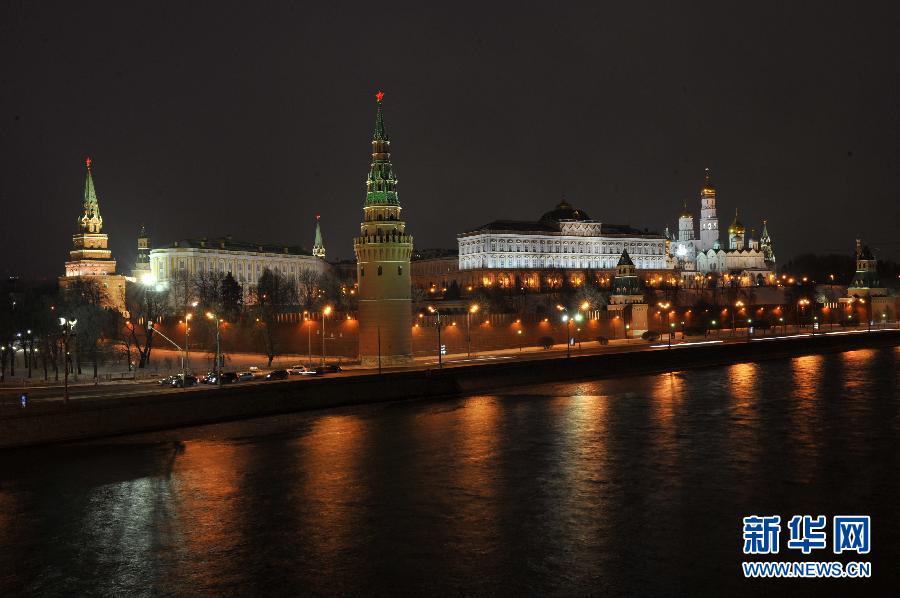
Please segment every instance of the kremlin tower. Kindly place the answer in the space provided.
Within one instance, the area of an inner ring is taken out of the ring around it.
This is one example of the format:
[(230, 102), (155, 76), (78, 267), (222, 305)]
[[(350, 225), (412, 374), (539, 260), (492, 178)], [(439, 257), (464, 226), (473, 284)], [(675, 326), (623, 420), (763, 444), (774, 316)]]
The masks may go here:
[(710, 178), (710, 170), (706, 167), (704, 184), (701, 190), (700, 197), (701, 201), (700, 224), (700, 240), (699, 251), (706, 251), (710, 249), (718, 249), (719, 234), (718, 219), (716, 213), (716, 189), (712, 184)]
[(324, 259), (326, 256), (326, 252), (320, 228), (320, 215), (316, 213), (316, 225), (314, 241), (312, 252), (312, 255)]
[(102, 233), (103, 220), (100, 214), (99, 205), (91, 170), (92, 159), (88, 157), (85, 161), (86, 169), (82, 214), (76, 222), (79, 230), (73, 236), (73, 248), (65, 265), (65, 276), (60, 278), (60, 284), (63, 289), (76, 280), (95, 280), (101, 284), (108, 306), (124, 308), (125, 276), (115, 275), (116, 263), (108, 247), (108, 236)]
[(400, 216), (401, 208), (396, 190), (397, 182), (391, 161), (389, 138), (385, 129), (383, 117), (383, 93), (378, 91), (376, 120), (372, 143), (372, 162), (366, 184), (367, 190), (360, 236), (354, 239), (354, 249), (357, 260), (357, 274), (359, 297), (359, 352), (361, 363), (364, 367), (409, 365), (412, 361), (410, 260), (414, 241), (405, 231), (405, 225)]

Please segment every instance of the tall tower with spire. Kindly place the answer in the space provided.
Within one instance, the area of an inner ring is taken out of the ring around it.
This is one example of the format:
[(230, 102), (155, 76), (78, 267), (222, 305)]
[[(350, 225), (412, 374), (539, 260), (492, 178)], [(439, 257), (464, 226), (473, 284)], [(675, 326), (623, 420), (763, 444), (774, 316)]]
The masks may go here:
[(326, 255), (326, 252), (320, 227), (320, 214), (316, 214), (316, 222), (315, 235), (312, 253), (313, 256), (324, 259)]
[(760, 238), (760, 250), (763, 252), (765, 263), (771, 267), (774, 267), (775, 261), (775, 255), (772, 240), (767, 229), (767, 221), (763, 219), (763, 226)]
[(116, 268), (116, 261), (111, 257), (111, 252), (108, 248), (108, 236), (102, 233), (103, 218), (100, 214), (98, 198), (96, 192), (92, 175), (92, 159), (87, 157), (85, 161), (86, 169), (82, 213), (76, 222), (79, 230), (73, 236), (73, 247), (69, 259), (65, 265), (65, 277), (110, 275), (114, 273)]
[(76, 223), (78, 230), (73, 236), (73, 247), (69, 253), (69, 259), (65, 264), (65, 275), (58, 280), (64, 290), (77, 280), (91, 280), (97, 282), (103, 295), (105, 304), (116, 309), (124, 310), (125, 276), (115, 274), (116, 264), (108, 247), (108, 236), (102, 232), (103, 221), (99, 208), (99, 203), (92, 175), (92, 160), (88, 157), (85, 161), (86, 168), (82, 212)]
[(701, 208), (700, 217), (700, 239), (699, 250), (706, 252), (719, 242), (719, 230), (718, 219), (716, 213), (716, 190), (711, 182), (710, 169), (706, 167), (704, 177), (704, 184), (700, 193)]
[(132, 271), (132, 276), (139, 282), (145, 280), (148, 276), (152, 276), (150, 262), (151, 241), (144, 225), (142, 223), (137, 242), (137, 256), (134, 267)]
[(361, 363), (365, 367), (406, 365), (412, 362), (410, 261), (413, 245), (413, 237), (406, 233), (396, 188), (398, 183), (391, 162), (390, 141), (384, 125), (383, 108), (383, 91), (376, 94), (377, 106), (376, 119), (372, 143), (372, 161), (366, 184), (366, 197), (359, 237), (354, 239), (354, 250), (358, 261), (357, 272), (359, 299), (359, 351)]

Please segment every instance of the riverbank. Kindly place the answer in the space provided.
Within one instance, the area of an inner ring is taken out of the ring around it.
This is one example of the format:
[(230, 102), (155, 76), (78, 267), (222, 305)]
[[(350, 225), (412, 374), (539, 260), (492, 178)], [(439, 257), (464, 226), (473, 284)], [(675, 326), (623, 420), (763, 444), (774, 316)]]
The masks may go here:
[(0, 447), (6, 448), (86, 439), (341, 406), (487, 392), (516, 386), (558, 381), (636, 375), (794, 356), (813, 353), (836, 352), (869, 347), (897, 346), (900, 342), (900, 330), (881, 330), (866, 333), (760, 338), (744, 343), (724, 343), (713, 341), (676, 345), (672, 350), (661, 344), (644, 351), (459, 365), (442, 369), (388, 372), (381, 374), (366, 372), (330, 378), (317, 378), (215, 388), (200, 388), (151, 394), (34, 404), (24, 408), (6, 408), (0, 415)]

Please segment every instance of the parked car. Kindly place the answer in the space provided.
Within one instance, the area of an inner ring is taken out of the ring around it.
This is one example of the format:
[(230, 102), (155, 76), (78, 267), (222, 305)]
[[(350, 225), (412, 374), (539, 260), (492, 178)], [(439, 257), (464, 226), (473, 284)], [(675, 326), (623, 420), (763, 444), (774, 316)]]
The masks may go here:
[(324, 366), (320, 366), (315, 369), (316, 375), (323, 375), (329, 373), (335, 373), (343, 371), (339, 365), (333, 364), (327, 364)]
[(216, 372), (208, 372), (207, 374), (201, 377), (200, 382), (204, 384), (215, 384)]
[(268, 373), (265, 377), (266, 380), (283, 380), (288, 379), (289, 375), (288, 371), (282, 369), (280, 370), (274, 370)]
[(301, 365), (294, 365), (287, 369), (288, 375), (308, 375), (314, 372), (305, 366)]
[(238, 374), (235, 372), (223, 372), (221, 376), (222, 376), (222, 381), (221, 379), (222, 384), (227, 384), (234, 383), (238, 382)]
[(194, 386), (198, 384), (198, 380), (197, 377), (190, 374), (184, 375), (186, 376), (181, 375), (173, 376), (173, 380), (171, 382), (171, 386), (181, 388)]
[(158, 380), (158, 384), (161, 386), (168, 386), (172, 385), (173, 380), (177, 377), (173, 375), (171, 375), (162, 378)]
[(255, 377), (253, 373), (248, 371), (246, 372), (242, 372), (238, 373), (238, 380), (241, 381), (252, 381)]
[[(236, 383), (238, 380), (238, 376), (236, 372), (223, 372), (221, 375), (221, 384), (225, 384)], [(215, 372), (211, 372), (204, 378), (204, 383), (209, 384), (218, 384), (219, 382)]]

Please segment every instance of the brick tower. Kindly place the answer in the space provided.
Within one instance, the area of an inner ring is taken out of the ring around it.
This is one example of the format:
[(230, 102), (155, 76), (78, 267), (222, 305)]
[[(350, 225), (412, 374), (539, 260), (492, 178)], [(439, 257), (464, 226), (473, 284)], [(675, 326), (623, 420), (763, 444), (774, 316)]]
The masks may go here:
[(357, 274), (359, 298), (359, 354), (363, 367), (387, 367), (409, 365), (412, 361), (410, 260), (414, 239), (405, 232), (405, 225), (400, 216), (401, 208), (396, 190), (397, 182), (391, 162), (390, 141), (385, 129), (383, 115), (383, 93), (378, 91), (376, 120), (372, 143), (372, 162), (366, 185), (366, 199), (359, 237), (354, 239), (354, 248), (357, 259)]

